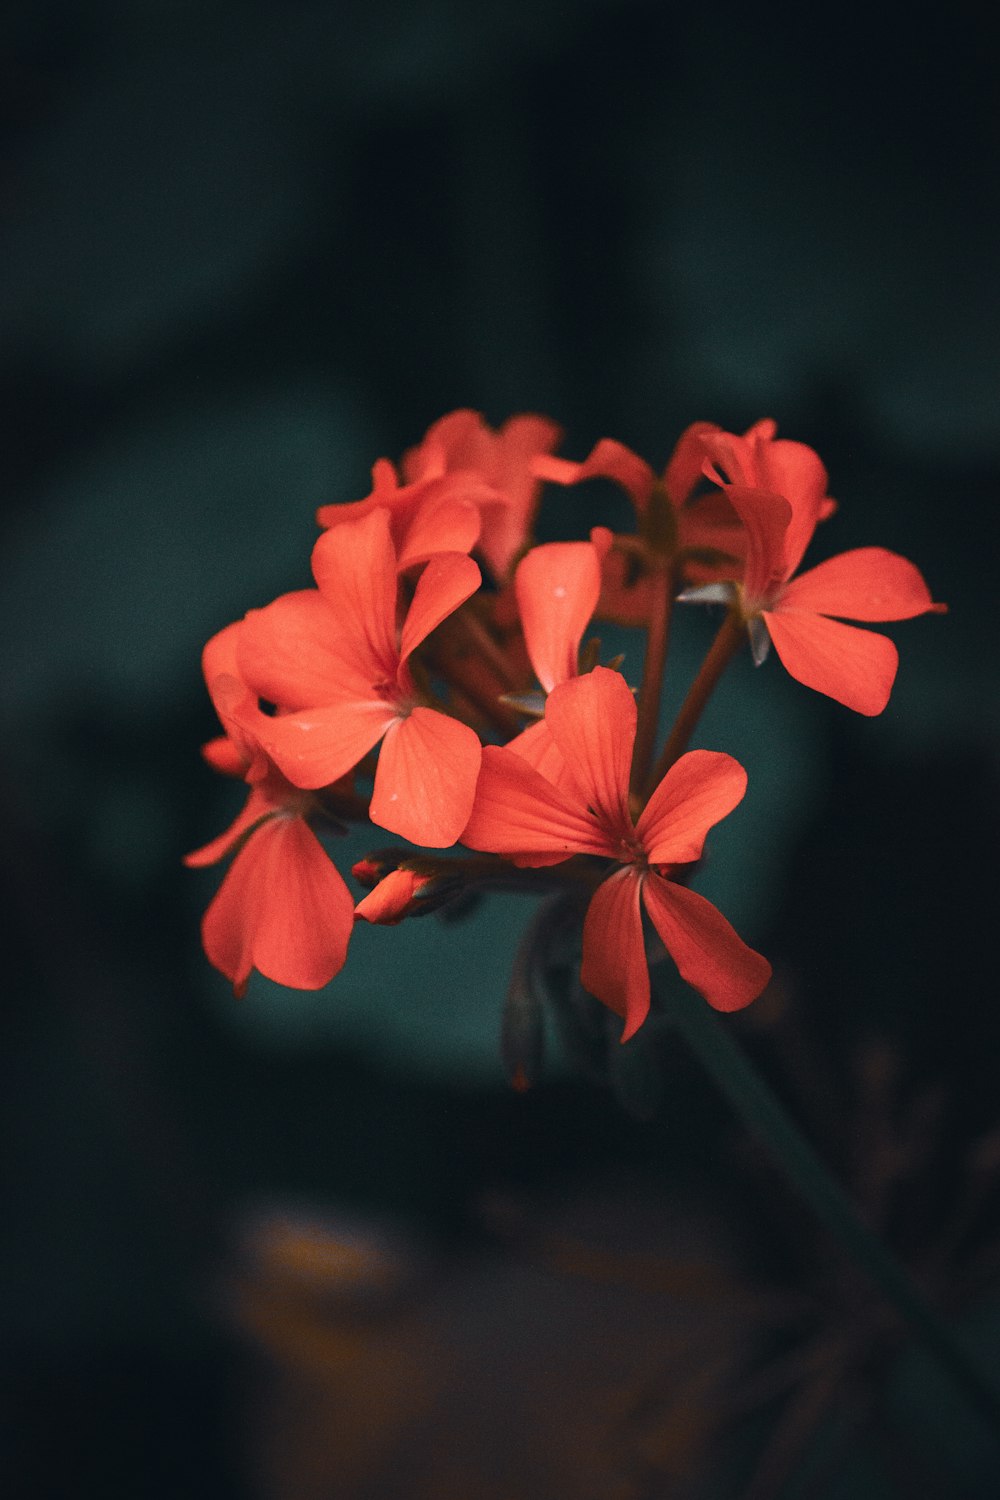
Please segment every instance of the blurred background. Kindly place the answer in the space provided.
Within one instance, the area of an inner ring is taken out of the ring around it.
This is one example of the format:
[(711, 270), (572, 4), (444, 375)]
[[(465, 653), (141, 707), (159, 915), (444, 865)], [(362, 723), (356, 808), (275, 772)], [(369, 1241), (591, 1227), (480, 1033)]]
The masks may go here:
[[(507, 1089), (496, 1044), (513, 938), (531, 909), (512, 897), (447, 930), (434, 920), (357, 934), (347, 970), (317, 996), (254, 981), (240, 1004), (201, 955), (197, 924), (219, 876), (182, 871), (180, 857), (228, 824), (241, 798), (199, 760), (214, 725), (198, 666), (209, 633), (307, 579), (316, 505), (365, 495), (373, 460), (398, 456), (451, 408), (553, 415), (574, 459), (607, 434), (662, 466), (684, 425), (705, 418), (734, 431), (765, 415), (822, 454), (839, 507), (813, 557), (875, 543), (912, 557), (951, 614), (890, 627), (903, 659), (892, 702), (867, 722), (766, 667), (739, 661), (704, 721), (700, 742), (735, 753), (751, 773), (748, 802), (717, 834), (701, 887), (776, 965), (773, 991), (732, 1024), (875, 1224), (988, 1358), (999, 1337), (995, 943), (998, 741), (995, 515), (1000, 491), (997, 54), (969, 6), (922, 27), (885, 9), (614, 4), (606, 0), (312, 0), (10, 0), (0, 20), (0, 405), (5, 503), (0, 579), (3, 912), (6, 917), (0, 1238), (0, 1488), (14, 1496), (553, 1498), (996, 1495), (997, 1448), (744, 1140), (677, 1039), (597, 1052), (585, 1078), (552, 1036), (547, 1076), (526, 1096)], [(678, 624), (670, 685), (679, 698), (710, 636), (696, 612)], [(546, 501), (547, 535), (581, 534), (582, 491)]]

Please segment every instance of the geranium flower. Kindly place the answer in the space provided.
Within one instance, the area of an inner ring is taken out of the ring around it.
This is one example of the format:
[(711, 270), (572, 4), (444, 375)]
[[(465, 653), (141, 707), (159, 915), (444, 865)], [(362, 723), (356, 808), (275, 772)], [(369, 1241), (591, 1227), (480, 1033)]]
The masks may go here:
[(240, 639), (239, 660), (242, 674), (256, 692), (281, 710), (261, 734), (261, 744), (285, 776), (298, 788), (318, 788), (336, 782), (382, 741), (369, 814), (373, 822), (417, 844), (445, 847), (457, 840), (471, 809), (482, 746), (473, 729), (428, 703), (416, 684), (409, 658), (432, 630), (474, 593), (482, 578), (475, 561), (459, 553), (434, 554), (420, 575), (404, 619), (397, 625), (398, 586), (397, 561), (387, 510), (378, 507), (362, 518), (340, 524), (318, 538), (311, 559), (317, 588), (286, 595), (247, 616)]
[[(818, 523), (834, 504), (825, 495), (826, 474), (814, 453), (803, 445), (769, 441), (765, 433), (753, 443), (727, 435), (709, 443), (713, 456), (705, 471), (723, 485), (730, 502), (743, 521), (748, 536), (743, 578), (736, 586), (712, 585), (687, 591), (683, 599), (732, 602), (749, 629), (755, 661), (762, 662), (772, 641), (784, 666), (796, 680), (867, 716), (880, 714), (888, 702), (898, 665), (898, 649), (888, 637), (844, 623), (843, 619), (887, 623), (947, 609), (933, 601), (922, 575), (910, 561), (885, 549), (870, 546), (843, 553), (793, 577)], [(769, 484), (755, 487), (742, 481), (747, 474)], [(741, 475), (739, 482), (728, 482), (733, 472)]]
[(271, 722), (260, 710), (255, 696), (238, 675), (237, 642), (242, 626), (233, 624), (211, 639), (202, 654), (206, 683), (227, 735), (206, 745), (205, 758), (217, 769), (242, 776), (251, 786), (245, 806), (226, 832), (184, 858), (188, 867), (208, 866), (237, 851), (220, 887), (201, 922), (204, 947), (210, 962), (230, 980), (238, 997), (244, 993), (253, 968), (282, 985), (309, 990), (325, 986), (344, 965), (353, 925), (353, 897), (305, 819), (314, 799), (288, 782), (262, 749), (259, 734)]
[(381, 507), (388, 512), (399, 572), (419, 565), (438, 552), (471, 552), (479, 540), (484, 516), (491, 508), (505, 508), (508, 500), (474, 471), (442, 472), (401, 485), (392, 462), (380, 458), (372, 468), (373, 489), (367, 497), (357, 502), (328, 504), (317, 509), (316, 522), (325, 529), (358, 519)]
[[(658, 579), (647, 570), (655, 557), (680, 562), (688, 579), (714, 579), (727, 558), (731, 569), (742, 555), (743, 539), (738, 519), (721, 495), (709, 493), (696, 497), (706, 455), (703, 438), (720, 430), (713, 424), (700, 422), (690, 425), (681, 436), (662, 475), (658, 475), (648, 463), (628, 447), (612, 439), (600, 440), (582, 463), (545, 455), (535, 461), (535, 473), (545, 479), (569, 486), (593, 478), (607, 478), (623, 488), (632, 501), (639, 525), (639, 538), (618, 538), (619, 546), (606, 557), (600, 613), (626, 624), (642, 624), (649, 616), (649, 589), (661, 587)], [(635, 576), (634, 558), (645, 559), (647, 566)]]
[(622, 675), (600, 667), (554, 688), (546, 703), (546, 724), (563, 757), (571, 781), (558, 787), (509, 749), (486, 746), (473, 812), (461, 840), (473, 849), (505, 855), (519, 866), (553, 865), (579, 854), (605, 857), (622, 866), (597, 886), (584, 921), (581, 979), (584, 986), (625, 1020), (622, 1041), (633, 1035), (649, 1013), (650, 987), (642, 924), (643, 907), (682, 976), (717, 1010), (732, 1011), (749, 1004), (767, 984), (772, 969), (764, 958), (745, 945), (715, 906), (672, 878), (676, 868), (699, 859), (708, 830), (740, 802), (746, 787), (746, 771), (727, 754), (698, 750), (684, 755), (661, 780), (636, 822), (629, 811), (629, 778), (637, 721), (635, 700)]
[(499, 506), (492, 503), (482, 506), (478, 549), (495, 580), (504, 584), (516, 556), (529, 541), (540, 489), (535, 463), (539, 455), (549, 453), (559, 441), (562, 432), (552, 420), (532, 413), (513, 416), (497, 430), (491, 429), (478, 412), (462, 409), (446, 415), (431, 426), (420, 444), (403, 455), (402, 470), (407, 483), (436, 479), (460, 471), (476, 475), (505, 502)]

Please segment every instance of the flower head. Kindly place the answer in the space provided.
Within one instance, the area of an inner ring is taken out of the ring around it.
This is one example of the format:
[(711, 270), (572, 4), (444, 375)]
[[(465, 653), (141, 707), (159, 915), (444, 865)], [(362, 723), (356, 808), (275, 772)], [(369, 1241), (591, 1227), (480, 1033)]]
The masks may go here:
[(244, 808), (225, 832), (184, 859), (189, 867), (211, 865), (235, 851), (235, 856), (202, 921), (202, 939), (209, 961), (231, 981), (238, 996), (243, 994), (253, 968), (278, 983), (301, 989), (317, 989), (329, 982), (344, 964), (353, 924), (353, 897), (306, 821), (311, 799), (282, 775), (263, 749), (259, 734), (271, 721), (260, 711), (256, 697), (238, 675), (237, 644), (242, 627), (233, 624), (208, 641), (203, 657), (206, 683), (227, 735), (206, 745), (206, 758), (217, 768), (243, 776), (251, 787)]
[(674, 878), (677, 868), (699, 860), (708, 830), (738, 804), (745, 792), (746, 774), (731, 756), (698, 750), (683, 756), (662, 779), (636, 821), (629, 809), (629, 776), (636, 729), (636, 709), (632, 693), (619, 672), (599, 667), (552, 689), (546, 705), (547, 726), (566, 764), (567, 780), (557, 786), (509, 749), (486, 747), (472, 815), (461, 839), (471, 848), (505, 855), (519, 866), (553, 865), (578, 854), (604, 857), (620, 866), (595, 890), (584, 921), (582, 978), (584, 986), (625, 1019), (624, 1040), (634, 1034), (649, 1012), (650, 987), (642, 925), (643, 907), (684, 979), (719, 1010), (736, 1010), (751, 1002), (771, 977), (769, 963), (745, 945), (714, 906)]
[(699, 486), (704, 487), (705, 439), (720, 430), (712, 423), (696, 422), (683, 432), (662, 475), (631, 449), (611, 438), (599, 441), (586, 459), (579, 463), (546, 455), (536, 460), (535, 473), (548, 480), (569, 486), (593, 478), (607, 478), (624, 489), (632, 501), (638, 523), (638, 537), (618, 537), (616, 547), (607, 552), (604, 561), (600, 613), (623, 623), (642, 624), (650, 615), (649, 590), (661, 587), (655, 571), (665, 563), (675, 566), (692, 582), (730, 575), (742, 555), (743, 539), (738, 517), (720, 493), (698, 494)]
[[(826, 473), (817, 456), (806, 445), (773, 440), (773, 424), (761, 423), (742, 439), (723, 433), (706, 440), (711, 455), (705, 471), (721, 485), (747, 531), (746, 557), (742, 578), (735, 590), (736, 606), (750, 629), (755, 658), (761, 662), (771, 641), (788, 672), (797, 680), (863, 714), (876, 716), (888, 703), (898, 664), (897, 648), (886, 636), (843, 623), (844, 619), (868, 622), (896, 621), (947, 608), (934, 602), (923, 578), (913, 563), (883, 548), (869, 547), (848, 551), (796, 576), (796, 571), (820, 521), (831, 512), (834, 503), (825, 495)], [(730, 597), (711, 586), (687, 593), (688, 598)]]
[(471, 808), (480, 756), (480, 739), (468, 725), (430, 705), (414, 676), (410, 657), (433, 630), (473, 594), (480, 582), (479, 567), (467, 556), (456, 552), (436, 553), (423, 568), (401, 622), (398, 570), (388, 511), (381, 507), (326, 531), (314, 546), (312, 562), (317, 588), (286, 595), (247, 617), (240, 639), (239, 665), (249, 685), (280, 711), (260, 734), (266, 752), (294, 786), (308, 789), (326, 786), (348, 773), (381, 741), (369, 816), (374, 822), (419, 844), (442, 847), (456, 841)]
[(458, 473), (472, 477), (489, 491), (489, 503), (482, 505), (478, 549), (496, 582), (504, 583), (519, 552), (529, 542), (540, 488), (535, 463), (539, 456), (551, 452), (561, 436), (559, 427), (549, 419), (532, 413), (512, 416), (497, 430), (490, 428), (479, 413), (464, 409), (450, 413), (433, 424), (420, 444), (403, 455), (402, 470), (408, 484), (438, 480)]

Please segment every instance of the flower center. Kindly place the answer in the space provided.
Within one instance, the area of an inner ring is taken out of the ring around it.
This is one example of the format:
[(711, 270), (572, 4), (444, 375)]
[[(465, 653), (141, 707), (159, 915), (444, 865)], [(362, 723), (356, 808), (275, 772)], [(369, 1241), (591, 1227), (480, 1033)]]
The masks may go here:
[(646, 869), (648, 864), (646, 852), (640, 839), (635, 834), (622, 837), (619, 846), (620, 850), (619, 857), (622, 863), (630, 863), (642, 870)]

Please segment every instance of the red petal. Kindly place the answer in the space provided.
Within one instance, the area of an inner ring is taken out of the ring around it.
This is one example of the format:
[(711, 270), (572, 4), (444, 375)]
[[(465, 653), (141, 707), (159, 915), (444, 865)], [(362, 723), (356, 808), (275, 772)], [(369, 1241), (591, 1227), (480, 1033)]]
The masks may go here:
[(233, 862), (202, 922), (204, 948), (211, 963), (230, 979), (238, 993), (242, 993), (253, 968), (278, 983), (301, 989), (319, 989), (343, 967), (353, 924), (353, 901), (344, 881), (302, 819), (280, 817), (267, 821), (255, 832)]
[(576, 676), (580, 641), (596, 607), (601, 585), (601, 566), (597, 548), (590, 542), (548, 543), (534, 548), (519, 562), (515, 575), (515, 588), (527, 651), (539, 683), (548, 692), (557, 684)]
[(546, 723), (542, 720), (531, 725), (506, 744), (506, 749), (517, 755), (536, 770), (551, 784), (561, 789), (571, 802), (576, 798), (576, 783), (567, 771), (564, 759)]
[(746, 771), (734, 758), (722, 752), (696, 750), (684, 754), (667, 772), (654, 791), (640, 817), (636, 830), (651, 864), (673, 864), (689, 862), (700, 858), (705, 838), (710, 829), (737, 806), (745, 794), (747, 779)]
[(704, 579), (726, 576), (733, 578), (741, 577), (744, 570), (742, 563), (746, 553), (747, 539), (743, 524), (730, 502), (726, 491), (719, 490), (700, 496), (682, 509), (678, 516), (680, 545), (686, 549), (709, 549), (721, 551), (737, 560), (736, 565), (714, 564), (688, 560), (687, 567), (689, 576), (694, 576), (695, 570)]
[(479, 538), (481, 520), (479, 506), (470, 498), (457, 499), (447, 495), (421, 503), (407, 529), (398, 557), (399, 571), (426, 561), (436, 553), (447, 552), (469, 553)]
[(586, 805), (592, 809), (614, 843), (634, 832), (628, 808), (629, 776), (637, 723), (635, 698), (621, 674), (598, 665), (593, 671), (556, 687), (547, 699), (545, 720)]
[(476, 563), (468, 556), (458, 553), (440, 553), (432, 557), (419, 577), (413, 599), (402, 628), (400, 652), (401, 662), (405, 660), (442, 620), (452, 613), (474, 593), (481, 583), (481, 573)]
[(598, 887), (590, 903), (584, 922), (581, 979), (584, 988), (626, 1020), (620, 1041), (625, 1042), (636, 1032), (649, 1013), (650, 983), (643, 936), (640, 900), (640, 880), (634, 867), (626, 867), (614, 873)]
[(316, 513), (316, 521), (319, 526), (326, 528), (338, 525), (349, 519), (355, 519), (366, 514), (376, 505), (391, 506), (400, 489), (399, 481), (393, 464), (385, 458), (379, 458), (372, 467), (373, 490), (364, 499), (357, 502), (336, 502), (319, 507)]
[(237, 650), (238, 642), (243, 626), (242, 622), (236, 622), (224, 628), (211, 637), (204, 647), (202, 654), (202, 668), (206, 684), (210, 690), (213, 679), (222, 676), (239, 677)]
[(210, 865), (224, 857), (247, 831), (263, 818), (275, 813), (279, 805), (256, 786), (251, 790), (243, 808), (231, 825), (221, 834), (204, 846), (184, 856), (183, 862), (187, 867), (198, 868)]
[[(343, 694), (345, 676), (349, 678), (359, 692), (379, 674), (379, 664), (371, 659), (364, 637), (349, 639), (344, 628), (323, 597), (314, 589), (284, 595), (263, 609), (250, 612), (245, 619), (239, 645), (239, 666), (243, 677), (262, 698), (283, 708), (297, 710), (330, 702)], [(325, 535), (335, 536), (342, 529), (338, 527)]]
[(651, 467), (629, 448), (613, 439), (602, 439), (597, 443), (588, 457), (581, 464), (549, 456), (535, 460), (535, 473), (541, 478), (566, 485), (571, 485), (592, 478), (607, 478), (620, 485), (630, 496), (639, 514), (645, 510), (656, 476)]
[(334, 644), (363, 668), (369, 659), (378, 666), (374, 674), (392, 678), (398, 663), (396, 620), (397, 561), (390, 531), (390, 512), (379, 506), (361, 518), (334, 526), (319, 537), (312, 552), (312, 566), (317, 585), (334, 618)]
[(380, 699), (363, 699), (359, 697), (270, 719), (261, 742), (273, 761), (294, 786), (308, 790), (328, 786), (349, 772), (382, 737), (398, 717), (395, 707)]
[(726, 496), (743, 522), (746, 530), (746, 559), (744, 577), (745, 608), (749, 614), (767, 602), (777, 586), (788, 576), (784, 566), (785, 540), (792, 514), (789, 501), (769, 491), (734, 485), (726, 488)]
[(509, 748), (486, 746), (482, 753), (482, 762), (473, 809), (461, 839), (469, 848), (506, 855), (519, 865), (538, 866), (557, 863), (579, 852), (614, 856), (618, 851), (596, 819)]
[(713, 1008), (722, 1011), (734, 1011), (745, 1007), (761, 993), (771, 977), (771, 965), (764, 957), (744, 944), (729, 923), (713, 905), (695, 892), (650, 872), (643, 881), (643, 900), (655, 928), (675, 963), (682, 978), (703, 996)]
[(881, 548), (869, 547), (850, 551), (831, 558), (793, 580), (782, 594), (781, 607), (856, 620), (878, 622), (911, 618), (930, 611), (941, 611), (943, 606), (935, 605), (923, 577), (915, 566), (903, 557)]
[(792, 518), (785, 540), (785, 577), (790, 576), (798, 566), (823, 513), (827, 481), (827, 472), (817, 454), (805, 444), (761, 434), (756, 443), (756, 477), (753, 482), (757, 486), (770, 490), (788, 499), (792, 507)]
[(675, 507), (680, 508), (687, 500), (703, 476), (703, 467), (706, 457), (706, 449), (703, 439), (707, 434), (721, 431), (716, 424), (705, 422), (695, 422), (685, 429), (677, 443), (664, 474), (664, 489)]
[(867, 716), (881, 714), (889, 699), (898, 664), (898, 653), (893, 642), (881, 635), (817, 615), (802, 612), (782, 610), (763, 614), (764, 619), (778, 655), (790, 675), (804, 684)]
[(387, 732), (379, 757), (369, 815), (373, 822), (421, 846), (447, 847), (458, 841), (472, 810), (481, 755), (481, 743), (472, 728), (436, 710), (417, 706), (406, 718), (396, 720)]
[(227, 736), (219, 736), (205, 743), (201, 748), (202, 756), (211, 767), (222, 774), (243, 777), (248, 762), (240, 746)]
[(814, 450), (801, 443), (775, 439), (775, 423), (766, 419), (755, 424), (741, 437), (728, 433), (707, 434), (704, 440), (709, 456), (705, 472), (718, 483), (765, 491), (785, 498), (791, 507), (791, 517), (785, 541), (783, 577), (789, 577), (798, 565), (819, 521), (827, 510), (825, 491), (827, 479), (826, 471)]
[(411, 479), (427, 474), (465, 470), (480, 476), (505, 498), (506, 504), (484, 508), (479, 548), (495, 578), (502, 580), (529, 533), (538, 487), (532, 464), (537, 456), (554, 448), (560, 436), (559, 428), (547, 418), (530, 414), (515, 415), (497, 431), (492, 430), (478, 413), (461, 409), (442, 418), (430, 428), (419, 448), (411, 451), (403, 459), (404, 474)]

